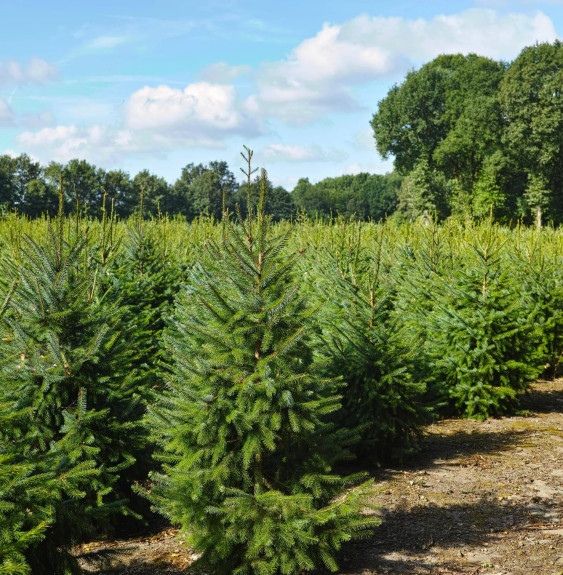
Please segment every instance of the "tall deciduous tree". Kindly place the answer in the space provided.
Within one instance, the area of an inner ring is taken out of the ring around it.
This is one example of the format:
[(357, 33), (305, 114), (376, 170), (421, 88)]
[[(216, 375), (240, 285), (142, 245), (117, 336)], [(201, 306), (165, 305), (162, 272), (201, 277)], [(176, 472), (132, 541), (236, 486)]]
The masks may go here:
[(165, 212), (170, 193), (170, 187), (165, 179), (151, 173), (147, 170), (143, 170), (136, 175), (133, 179), (133, 202), (136, 208), (140, 208), (142, 198), (143, 205), (143, 214), (155, 216), (160, 212)]
[(459, 55), (441, 55), (417, 71), (410, 72), (403, 83), (392, 88), (385, 99), (379, 102), (378, 110), (371, 122), (378, 151), (385, 159), (393, 155), (396, 168), (403, 174), (409, 173), (422, 163), (430, 170), (438, 170), (445, 178), (454, 180), (458, 198), (452, 198), (451, 206), (461, 211), (470, 211), (472, 189), (479, 176), (484, 160), (491, 154), (501, 149), (503, 119), (497, 99), (499, 84), (505, 72), (505, 64), (472, 54), (467, 56)]
[(525, 48), (511, 64), (500, 86), (500, 99), (503, 113), (506, 119), (505, 142), (515, 161), (529, 177), (526, 193), (528, 206), (534, 217), (547, 215), (557, 222), (563, 221), (563, 43), (556, 41), (552, 44), (539, 44)]

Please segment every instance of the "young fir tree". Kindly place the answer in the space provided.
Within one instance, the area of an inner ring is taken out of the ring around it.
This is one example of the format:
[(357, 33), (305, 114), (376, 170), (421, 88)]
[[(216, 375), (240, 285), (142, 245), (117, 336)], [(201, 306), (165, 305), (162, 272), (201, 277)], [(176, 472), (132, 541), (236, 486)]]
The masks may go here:
[(438, 411), (446, 406), (449, 401), (447, 392), (443, 386), (437, 385), (433, 376), (432, 359), (429, 355), (429, 318), (433, 316), (437, 304), (433, 287), (442, 283), (451, 271), (454, 249), (451, 243), (459, 234), (459, 230), (446, 222), (439, 227), (434, 221), (430, 226), (417, 224), (402, 226), (403, 236), (400, 241), (405, 244), (399, 248), (395, 264), (391, 272), (393, 285), (393, 304), (390, 313), (390, 321), (397, 329), (399, 347), (403, 349), (414, 348), (417, 352), (408, 368), (415, 381), (428, 382), (426, 399)]
[(431, 408), (425, 404), (426, 385), (412, 379), (418, 348), (414, 340), (408, 341), (395, 318), (390, 315), (392, 307), (392, 287), (383, 269), (385, 265), (383, 252), (385, 239), (382, 231), (373, 251), (362, 247), (358, 229), (358, 236), (348, 236), (349, 244), (336, 247), (332, 252), (323, 251), (315, 253), (308, 266), (314, 270), (316, 296), (322, 303), (319, 321), (322, 330), (318, 347), (328, 360), (328, 375), (342, 377), (346, 385), (343, 390), (342, 410), (336, 415), (338, 424), (358, 431), (354, 451), (358, 457), (376, 464), (389, 459), (399, 459), (414, 448), (422, 425), (431, 419)]
[(49, 528), (44, 531), (42, 541), (29, 547), (25, 554), (33, 573), (64, 573), (78, 571), (76, 561), (68, 552), (69, 548), (86, 535), (90, 535), (113, 512), (126, 510), (118, 494), (112, 493), (122, 470), (132, 464), (132, 452), (145, 437), (139, 421), (143, 411), (142, 402), (136, 391), (136, 379), (126, 341), (119, 333), (120, 311), (103, 300), (98, 281), (101, 266), (93, 257), (87, 230), (66, 242), (64, 237), (61, 212), (55, 229), (49, 225), (49, 236), (42, 246), (30, 238), (25, 238), (17, 260), (3, 262), (4, 281), (13, 287), (8, 295), (0, 325), (0, 374), (3, 383), (0, 389), (0, 401), (4, 413), (12, 416), (0, 421), (0, 442), (18, 447), (9, 454), (16, 474), (18, 467), (31, 470), (31, 474), (50, 473), (56, 480), (53, 488), (41, 491), (44, 501), (37, 495), (23, 529), (40, 524), (41, 515), (49, 509)]
[[(129, 346), (136, 352), (131, 364), (138, 374), (138, 390), (149, 400), (164, 386), (159, 364), (164, 358), (162, 335), (166, 319), (171, 312), (174, 297), (180, 286), (182, 271), (176, 261), (167, 251), (165, 234), (167, 221), (158, 220), (158, 226), (148, 226), (140, 214), (129, 219), (111, 275), (111, 294), (121, 311), (121, 329), (127, 332)], [(152, 456), (154, 444), (148, 435), (146, 441), (139, 445), (134, 453), (136, 462), (121, 477), (120, 486), (127, 494), (132, 509), (138, 514), (146, 518), (149, 511), (148, 501), (135, 491), (129, 492), (128, 487), (137, 482), (145, 480), (154, 463)], [(120, 521), (121, 530), (131, 528), (130, 522)]]
[(158, 235), (159, 231), (166, 230), (165, 223), (160, 220), (158, 226), (148, 227), (140, 215), (130, 219), (127, 225), (119, 259), (114, 268), (115, 283), (112, 290), (118, 300), (123, 313), (122, 323), (128, 326), (131, 346), (138, 352), (135, 362), (142, 384), (149, 390), (161, 386), (161, 379), (158, 374), (158, 364), (162, 359), (163, 352), (161, 341), (166, 319), (171, 312), (175, 295), (180, 288), (181, 278), (181, 270), (166, 248), (166, 238)]
[[(320, 378), (307, 335), (311, 311), (301, 297), (292, 266), (299, 255), (285, 256), (287, 236), (272, 237), (264, 210), (265, 188), (263, 184), (257, 211), (235, 225), (225, 214), (223, 242), (219, 244), (210, 241), (199, 265), (195, 268), (190, 287), (180, 294), (166, 340), (172, 362), (167, 391), (150, 411), (152, 428), (160, 444), (165, 473), (154, 475), (155, 484), (150, 495), (157, 509), (189, 534), (190, 542), (217, 574), (295, 574), (323, 565), (336, 571), (335, 554), (342, 542), (366, 533), (375, 520), (360, 514), (368, 487), (367, 483), (345, 492), (344, 485), (357, 481), (357, 477), (342, 478), (331, 474), (331, 465), (341, 454), (338, 431), (325, 422), (325, 417), (340, 408), (334, 380)], [(248, 149), (248, 179), (252, 153)]]
[(426, 288), (435, 304), (431, 314), (417, 317), (425, 325), (426, 341), (433, 381), (447, 393), (451, 404), (461, 415), (478, 418), (502, 415), (517, 406), (517, 393), (525, 390), (529, 382), (535, 379), (543, 369), (544, 352), (540, 332), (535, 321), (537, 310), (523, 306), (520, 285), (516, 283), (495, 237), (495, 228), (489, 224), (479, 229), (470, 230), (475, 237), (467, 244), (462, 257), (448, 275), (429, 281)]
[[(41, 471), (42, 458), (37, 458), (33, 464), (22, 459), (19, 441), (7, 438), (5, 432), (0, 443), (0, 573), (20, 574), (25, 575), (31, 571), (25, 557), (25, 550), (43, 540), (45, 530), (53, 521), (52, 507), (44, 503), (53, 500), (53, 494), (59, 490), (56, 474), (51, 471)], [(5, 430), (13, 426), (18, 426), (20, 419), (29, 417), (29, 410), (24, 410), (18, 413), (11, 412), (9, 404), (0, 404), (0, 430)], [(28, 512), (33, 508), (33, 513)], [(53, 467), (48, 464), (47, 468)]]
[(519, 228), (517, 240), (511, 252), (510, 268), (520, 287), (522, 305), (528, 315), (533, 315), (535, 324), (540, 331), (543, 344), (541, 347), (545, 353), (544, 362), (544, 376), (554, 378), (559, 374), (563, 352), (563, 279), (560, 272), (563, 253), (563, 246), (553, 234), (553, 230), (545, 227), (529, 231), (528, 235)]

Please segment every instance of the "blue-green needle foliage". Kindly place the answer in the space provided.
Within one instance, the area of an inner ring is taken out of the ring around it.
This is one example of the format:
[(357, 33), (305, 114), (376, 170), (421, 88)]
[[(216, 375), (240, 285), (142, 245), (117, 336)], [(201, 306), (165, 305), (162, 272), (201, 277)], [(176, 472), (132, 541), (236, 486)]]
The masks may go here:
[(450, 270), (444, 268), (441, 273), (427, 273), (425, 290), (428, 296), (423, 305), (413, 302), (410, 307), (414, 323), (424, 327), (426, 351), (428, 355), (431, 385), (441, 389), (448, 398), (452, 407), (464, 416), (479, 418), (502, 415), (518, 405), (518, 395), (542, 372), (545, 361), (545, 351), (540, 328), (537, 322), (538, 309), (532, 302), (524, 303), (526, 295), (506, 264), (503, 246), (495, 237), (494, 228), (490, 226), (473, 231), (474, 238), (466, 243), (462, 259), (453, 253)]
[[(26, 542), (25, 558), (34, 573), (70, 573), (78, 570), (76, 560), (66, 551), (82, 537), (89, 535), (115, 511), (126, 510), (118, 495), (113, 492), (121, 474), (133, 461), (132, 453), (145, 436), (139, 421), (144, 411), (141, 397), (137, 396), (135, 372), (131, 369), (132, 355), (119, 331), (120, 312), (116, 306), (105, 305), (99, 286), (98, 275), (104, 269), (93, 256), (87, 233), (68, 241), (63, 238), (62, 221), (59, 217), (58, 228), (49, 227), (50, 236), (41, 244), (26, 238), (16, 259), (2, 261), (4, 286), (8, 286), (0, 320), (0, 376), (2, 380), (0, 391), (0, 489), (5, 489), (0, 516), (13, 530), (34, 534)], [(22, 505), (28, 505), (26, 513), (21, 513)]]
[(392, 290), (382, 269), (385, 264), (383, 254), (385, 237), (382, 231), (374, 250), (362, 249), (360, 238), (351, 236), (349, 245), (337, 246), (331, 250), (318, 250), (307, 264), (314, 272), (314, 295), (324, 303), (318, 316), (321, 329), (317, 348), (328, 360), (326, 373), (344, 378), (342, 408), (335, 418), (339, 425), (357, 430), (357, 439), (353, 448), (355, 454), (363, 460), (379, 464), (384, 460), (399, 459), (414, 449), (422, 425), (431, 421), (431, 408), (425, 404), (426, 385), (413, 380), (413, 374), (419, 346), (414, 338), (408, 341), (396, 319), (390, 316)]
[(156, 508), (190, 534), (190, 543), (203, 554), (202, 561), (212, 565), (214, 573), (258, 574), (297, 573), (323, 566), (336, 570), (335, 554), (342, 542), (366, 533), (375, 520), (360, 514), (369, 483), (344, 492), (344, 485), (358, 482), (358, 476), (343, 478), (331, 474), (331, 465), (343, 455), (340, 433), (324, 421), (340, 407), (335, 380), (320, 377), (308, 340), (311, 311), (299, 293), (299, 278), (294, 276), (293, 265), (299, 254), (285, 255), (287, 235), (271, 238), (264, 210), (266, 171), (262, 172), (262, 193), (257, 211), (235, 224), (225, 215), (223, 242), (208, 242), (205, 255), (193, 272), (190, 286), (182, 292), (165, 338), (171, 361), (167, 392), (150, 411), (150, 421), (160, 443), (165, 472), (154, 476), (155, 483), (150, 495)]

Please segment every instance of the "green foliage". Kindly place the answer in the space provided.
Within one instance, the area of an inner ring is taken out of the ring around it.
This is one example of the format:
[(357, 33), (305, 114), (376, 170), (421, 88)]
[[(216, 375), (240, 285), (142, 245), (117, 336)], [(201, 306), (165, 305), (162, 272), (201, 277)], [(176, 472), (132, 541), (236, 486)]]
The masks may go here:
[(357, 441), (354, 446), (354, 452), (359, 458), (376, 463), (392, 459), (399, 459), (416, 445), (416, 439), (422, 425), (430, 420), (430, 410), (425, 404), (425, 384), (413, 381), (417, 349), (416, 341), (408, 341), (396, 319), (391, 316), (393, 287), (385, 270), (389, 246), (383, 229), (371, 249), (361, 247), (360, 227), (341, 226), (342, 241), (329, 252), (317, 250), (303, 266), (313, 270), (315, 296), (322, 302), (319, 321), (322, 330), (316, 347), (329, 361), (327, 367), (328, 375), (342, 377), (346, 385), (343, 389), (343, 408), (337, 415), (337, 425), (357, 430)]
[[(31, 572), (25, 556), (25, 550), (43, 540), (45, 530), (53, 520), (52, 509), (44, 503), (53, 499), (52, 493), (57, 491), (57, 483), (54, 472), (38, 472), (34, 465), (26, 463), (17, 463), (18, 456), (13, 444), (4, 439), (0, 452), (0, 573), (20, 574), (25, 575)], [(9, 424), (9, 414), (0, 412), (0, 429)], [(34, 509), (33, 514), (28, 511)]]
[(544, 43), (525, 48), (511, 64), (500, 86), (499, 96), (506, 121), (506, 128), (503, 135), (505, 144), (518, 168), (528, 174), (532, 174), (535, 181), (531, 181), (528, 190), (533, 210), (532, 216), (535, 217), (537, 207), (544, 209), (545, 193), (533, 193), (535, 189), (548, 191), (552, 218), (558, 223), (563, 221), (563, 181), (560, 169), (563, 151), (563, 103), (562, 96), (563, 44), (558, 40), (551, 44)]
[(542, 343), (539, 348), (544, 351), (545, 376), (554, 377), (559, 374), (561, 361), (563, 354), (563, 280), (560, 273), (563, 254), (560, 238), (550, 230), (545, 228), (532, 235), (520, 237), (511, 256), (510, 268), (522, 294), (522, 302), (526, 314), (535, 314), (534, 321), (541, 333)]
[[(167, 382), (169, 389), (150, 411), (150, 424), (161, 446), (164, 473), (153, 475), (156, 482), (150, 495), (155, 507), (190, 534), (190, 541), (217, 573), (294, 573), (323, 565), (335, 570), (335, 554), (342, 541), (362, 534), (375, 521), (360, 514), (367, 484), (351, 492), (342, 492), (344, 485), (357, 478), (344, 479), (331, 474), (331, 465), (345, 454), (339, 442), (345, 435), (325, 420), (340, 407), (335, 381), (320, 376), (308, 335), (311, 311), (299, 291), (293, 267), (299, 252), (285, 256), (288, 234), (272, 237), (264, 211), (266, 178), (265, 171), (258, 210), (236, 224), (225, 215), (222, 242), (209, 241), (187, 287), (179, 296), (173, 317), (165, 337), (172, 364)], [(248, 151), (248, 185), (251, 177), (250, 161), (252, 154)]]
[(426, 161), (421, 160), (403, 180), (398, 195), (398, 202), (397, 210), (411, 220), (421, 216), (428, 220), (436, 218), (443, 219), (448, 215), (451, 189), (443, 175), (429, 167)]
[(472, 201), (472, 212), (474, 216), (479, 219), (483, 219), (489, 217), (494, 217), (497, 221), (502, 219), (507, 214), (506, 203), (506, 194), (503, 192), (502, 179), (503, 162), (504, 158), (500, 152), (487, 157), (484, 161), (481, 172), (473, 188)]
[(398, 189), (401, 185), (401, 179), (396, 173), (381, 175), (361, 173), (354, 175), (347, 175), (334, 178), (327, 178), (315, 184), (311, 184), (308, 179), (303, 178), (299, 180), (291, 195), (297, 210), (304, 212), (311, 217), (319, 217), (327, 220), (338, 215), (345, 217), (354, 217), (361, 220), (381, 221), (396, 210)]
[[(544, 356), (534, 306), (524, 305), (519, 285), (513, 281), (512, 272), (505, 262), (502, 247), (495, 235), (495, 229), (489, 225), (479, 229), (469, 229), (467, 233), (473, 236), (454, 248), (461, 253), (450, 251), (446, 256), (446, 265), (437, 268), (428, 251), (415, 256), (424, 260), (416, 268), (425, 275), (417, 279), (416, 284), (424, 287), (427, 295), (418, 301), (414, 296), (407, 305), (410, 320), (425, 342), (429, 378), (432, 384), (447, 397), (458, 413), (468, 417), (485, 418), (506, 413), (517, 405), (517, 393), (526, 389), (528, 383), (541, 373)], [(403, 276), (403, 281), (410, 281), (410, 276)]]
[[(126, 510), (118, 492), (113, 492), (122, 471), (132, 464), (134, 448), (144, 441), (144, 433), (139, 423), (143, 410), (142, 399), (136, 388), (136, 378), (126, 341), (119, 331), (120, 311), (103, 299), (98, 274), (103, 274), (104, 268), (94, 257), (95, 252), (87, 229), (80, 230), (79, 236), (65, 240), (63, 221), (59, 218), (56, 230), (49, 224), (47, 237), (41, 243), (29, 237), (25, 238), (15, 260), (3, 259), (5, 304), (0, 326), (0, 372), (3, 383), (0, 393), (3, 417), (0, 421), (0, 440), (11, 447), (7, 455), (14, 466), (8, 476), (13, 482), (20, 468), (31, 478), (44, 474), (57, 480), (33, 496), (35, 502), (27, 524), (32, 531), (45, 520), (50, 524), (42, 541), (28, 549), (26, 557), (34, 573), (64, 573), (77, 571), (76, 561), (67, 551), (86, 534), (92, 535), (97, 525), (103, 525), (110, 514)], [(15, 514), (20, 504), (17, 492), (13, 504)]]

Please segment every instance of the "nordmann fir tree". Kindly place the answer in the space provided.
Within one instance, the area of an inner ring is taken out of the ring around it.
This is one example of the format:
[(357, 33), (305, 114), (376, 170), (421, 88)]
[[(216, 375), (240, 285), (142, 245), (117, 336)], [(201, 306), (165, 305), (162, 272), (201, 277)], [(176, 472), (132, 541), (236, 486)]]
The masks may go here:
[(157, 365), (162, 358), (161, 337), (166, 318), (169, 314), (172, 307), (175, 295), (181, 285), (181, 269), (173, 255), (169, 253), (166, 247), (166, 222), (164, 218), (158, 220), (158, 225), (147, 227), (142, 215), (142, 211), (128, 220), (126, 226), (120, 254), (114, 267), (113, 299), (118, 299), (123, 312), (122, 324), (127, 325), (131, 334), (130, 341), (137, 354), (135, 365), (139, 372), (143, 385), (149, 389), (160, 386)]
[(19, 530), (34, 529), (44, 518), (49, 524), (42, 541), (29, 547), (24, 553), (33, 574), (71, 573), (79, 571), (75, 558), (67, 551), (84, 536), (91, 535), (112, 512), (126, 511), (124, 503), (113, 491), (121, 472), (132, 463), (132, 452), (144, 436), (139, 421), (143, 411), (141, 398), (137, 396), (135, 374), (131, 367), (131, 355), (118, 329), (120, 318), (118, 309), (104, 303), (97, 275), (103, 271), (101, 263), (96, 261), (87, 228), (77, 236), (64, 239), (62, 195), (56, 228), (49, 226), (49, 236), (42, 245), (27, 236), (24, 240), (17, 259), (2, 262), (5, 283), (13, 286), (7, 298), (0, 326), (0, 374), (3, 384), (0, 390), (1, 411), (13, 417), (0, 419), (0, 438), (2, 445), (13, 445), (10, 462), (16, 475), (19, 468), (51, 478), (50, 489), (37, 492)]
[[(155, 484), (150, 494), (156, 508), (189, 535), (189, 541), (216, 574), (293, 574), (324, 566), (336, 571), (335, 555), (342, 542), (366, 534), (376, 520), (360, 513), (371, 484), (366, 483), (344, 491), (344, 487), (358, 482), (359, 476), (343, 478), (331, 474), (331, 465), (340, 455), (338, 432), (325, 422), (325, 417), (340, 408), (335, 381), (319, 377), (307, 336), (312, 311), (300, 295), (293, 267), (299, 254), (285, 255), (287, 236), (271, 237), (269, 218), (264, 214), (266, 173), (263, 169), (261, 194), (257, 211), (233, 223), (225, 212), (223, 243), (208, 242), (205, 255), (193, 271), (191, 285), (179, 296), (175, 313), (165, 336), (172, 363), (168, 379), (168, 390), (150, 411), (150, 422), (162, 448), (160, 456), (164, 463), (164, 473), (154, 475)], [(246, 148), (247, 176), (250, 183), (252, 152)]]
[[(46, 499), (50, 497), (49, 491), (56, 487), (56, 481), (53, 473), (35, 473), (34, 465), (14, 464), (15, 457), (6, 456), (4, 445), (0, 449), (0, 573), (15, 575), (27, 575), (31, 570), (25, 558), (25, 550), (43, 539), (45, 531), (52, 519), (51, 510), (43, 505)], [(29, 511), (32, 507), (35, 511), (30, 519)]]

